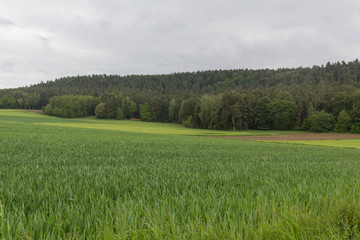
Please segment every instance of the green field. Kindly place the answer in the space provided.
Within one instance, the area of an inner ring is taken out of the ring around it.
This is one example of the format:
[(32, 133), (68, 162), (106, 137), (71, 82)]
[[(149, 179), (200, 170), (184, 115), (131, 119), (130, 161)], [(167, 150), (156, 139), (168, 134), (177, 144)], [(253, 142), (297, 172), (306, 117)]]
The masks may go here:
[(91, 117), (76, 119), (65, 119), (28, 112), (17, 110), (0, 110), (0, 120), (8, 122), (22, 122), (37, 125), (42, 125), (64, 127), (83, 128), (92, 129), (109, 130), (126, 132), (147, 133), (156, 134), (177, 135), (200, 136), (235, 136), (258, 135), (267, 135), (282, 134), (295, 133), (292, 131), (258, 131), (254, 130), (240, 131), (221, 131), (187, 128), (179, 124), (160, 123), (123, 120), (101, 120)]
[[(203, 136), (264, 134), (256, 131), (236, 132), (188, 129), (172, 124), (147, 123), (132, 121), (101, 121), (89, 118), (81, 119), (60, 119), (27, 112), (0, 110), (0, 239), (358, 239), (360, 231), (360, 163), (359, 158), (360, 150), (354, 149), (198, 137)], [(280, 134), (266, 131), (267, 134)]]

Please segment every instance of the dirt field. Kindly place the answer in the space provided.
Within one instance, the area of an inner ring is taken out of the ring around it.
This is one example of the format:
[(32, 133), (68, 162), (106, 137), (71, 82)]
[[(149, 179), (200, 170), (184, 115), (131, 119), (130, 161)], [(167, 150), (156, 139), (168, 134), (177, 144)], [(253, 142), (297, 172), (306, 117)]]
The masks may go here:
[(220, 137), (217, 138), (237, 139), (248, 140), (271, 141), (293, 141), (314, 140), (328, 140), (345, 139), (360, 138), (360, 134), (344, 134), (324, 133), (299, 133), (295, 134), (275, 135), (253, 136), (242, 136)]
[(18, 109), (22, 111), (27, 111), (37, 113), (43, 114), (44, 112), (41, 110), (27, 109)]

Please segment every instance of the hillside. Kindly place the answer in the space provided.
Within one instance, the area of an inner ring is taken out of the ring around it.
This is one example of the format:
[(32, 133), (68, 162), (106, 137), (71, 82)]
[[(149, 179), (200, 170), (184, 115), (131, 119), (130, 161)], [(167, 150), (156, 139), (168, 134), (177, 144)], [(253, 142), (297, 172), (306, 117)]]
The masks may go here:
[[(323, 110), (331, 114), (336, 120), (343, 109), (351, 118), (351, 124), (357, 123), (358, 111), (360, 104), (360, 62), (356, 60), (351, 62), (328, 63), (324, 66), (314, 66), (310, 68), (248, 70), (250, 69), (202, 71), (187, 73), (178, 73), (159, 75), (133, 75), (129, 76), (109, 75), (99, 75), (66, 77), (22, 88), (0, 90), (0, 108), (15, 108), (40, 109), (48, 105), (50, 99), (55, 96), (71, 95), (78, 96), (91, 96), (99, 99), (92, 102), (93, 108), (79, 115), (71, 114), (72, 106), (68, 106), (70, 112), (66, 117), (82, 116), (95, 113), (95, 103), (107, 103), (107, 113), (103, 112), (102, 118), (116, 118), (120, 107), (121, 110), (120, 118), (138, 117), (144, 120), (162, 122), (180, 122), (192, 127), (222, 129), (237, 129), (260, 128), (290, 129), (294, 127), (302, 127), (305, 119), (313, 113)], [(126, 98), (129, 106), (133, 103), (131, 112), (125, 112), (123, 104)], [(279, 124), (275, 122), (286, 122), (286, 124)]]

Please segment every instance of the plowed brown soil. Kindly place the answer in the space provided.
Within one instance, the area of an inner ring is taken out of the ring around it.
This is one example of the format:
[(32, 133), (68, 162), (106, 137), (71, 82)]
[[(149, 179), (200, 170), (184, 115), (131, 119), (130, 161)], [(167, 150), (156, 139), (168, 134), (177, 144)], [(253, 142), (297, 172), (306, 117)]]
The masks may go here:
[(27, 109), (18, 109), (22, 111), (27, 111), (41, 114), (45, 113), (41, 110)]
[(345, 139), (360, 138), (360, 134), (344, 134), (324, 133), (299, 133), (295, 134), (273, 135), (251, 136), (239, 136), (219, 137), (216, 138), (220, 138), (235, 139), (250, 140), (269, 141), (293, 141), (314, 140), (328, 140)]

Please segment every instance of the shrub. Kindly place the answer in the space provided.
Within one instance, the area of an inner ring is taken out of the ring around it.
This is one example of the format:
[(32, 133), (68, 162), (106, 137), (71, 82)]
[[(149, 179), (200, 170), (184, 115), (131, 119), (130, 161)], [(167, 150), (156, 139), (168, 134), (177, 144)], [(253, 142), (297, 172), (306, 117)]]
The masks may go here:
[(107, 118), (106, 113), (106, 105), (105, 103), (101, 103), (97, 105), (95, 109), (95, 112), (96, 118), (101, 119)]
[(303, 122), (301, 128), (302, 131), (306, 131), (310, 129), (311, 127), (311, 117), (306, 117)]
[(44, 112), (49, 115), (53, 115), (54, 114), (54, 110), (52, 106), (49, 104), (45, 107), (44, 108)]
[(335, 123), (335, 119), (333, 115), (329, 113), (328, 113), (324, 110), (320, 111), (322, 112), (318, 112), (312, 115), (311, 118), (311, 125), (310, 129), (311, 131), (320, 132), (327, 132), (332, 131)]
[(63, 112), (64, 111), (60, 108), (56, 107), (53, 109), (53, 114), (54, 116), (58, 116), (58, 117), (62, 116)]
[(360, 133), (360, 123), (356, 123), (358, 124), (352, 124), (350, 132), (353, 133)]
[(193, 126), (192, 121), (193, 123), (192, 118), (192, 116), (189, 116), (184, 122), (183, 120), (183, 125), (187, 128), (192, 128)]
[(341, 111), (338, 117), (338, 119), (335, 125), (334, 131), (337, 132), (348, 132), (350, 130), (351, 126), (352, 119), (351, 118), (346, 112), (344, 109), (343, 111)]

